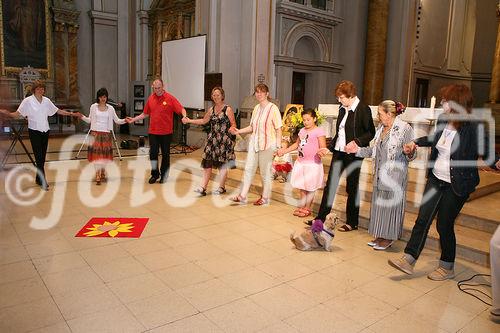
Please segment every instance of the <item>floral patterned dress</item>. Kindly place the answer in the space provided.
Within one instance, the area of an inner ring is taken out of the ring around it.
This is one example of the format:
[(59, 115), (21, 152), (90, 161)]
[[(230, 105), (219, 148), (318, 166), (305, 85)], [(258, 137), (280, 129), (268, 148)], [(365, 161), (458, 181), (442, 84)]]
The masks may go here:
[(231, 125), (228, 117), (226, 113), (227, 105), (225, 105), (220, 113), (216, 114), (213, 107), (209, 122), (210, 128), (202, 157), (201, 167), (206, 168), (220, 168), (224, 166), (230, 168), (235, 168), (234, 137), (228, 132)]

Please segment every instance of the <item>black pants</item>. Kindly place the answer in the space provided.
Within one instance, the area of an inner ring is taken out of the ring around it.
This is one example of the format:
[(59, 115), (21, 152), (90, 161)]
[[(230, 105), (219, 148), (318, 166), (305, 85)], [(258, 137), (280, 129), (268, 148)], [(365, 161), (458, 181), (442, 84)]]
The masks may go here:
[[(151, 176), (157, 178), (162, 177), (168, 177), (168, 173), (170, 166), (170, 146), (172, 134), (165, 135), (161, 135), (149, 134), (150, 153), (151, 169)], [(158, 157), (160, 148), (161, 149), (162, 157), (160, 172), (158, 169)]]
[(343, 152), (334, 151), (329, 171), (326, 185), (324, 189), (321, 203), (318, 214), (316, 218), (324, 221), (331, 210), (342, 172), (346, 169), (346, 178), (347, 184), (346, 188), (348, 195), (346, 210), (347, 219), (346, 223), (355, 229), (358, 225), (359, 221), (359, 209), (360, 201), (358, 191), (359, 193), (359, 179), (361, 168), (362, 159), (356, 158), (354, 154), (347, 154)]
[(451, 184), (438, 179), (431, 172), (426, 184), (422, 201), (419, 210), (418, 216), (412, 231), (410, 239), (404, 251), (412, 256), (417, 260), (425, 244), (429, 229), (437, 213), (437, 230), (439, 234), (441, 251), (441, 260), (452, 264), (455, 260), (456, 248), (456, 240), (454, 230), (454, 226), (455, 220), (469, 196), (459, 196), (454, 193)]
[(48, 144), (49, 131), (45, 132), (41, 132), (36, 130), (28, 129), (29, 137), (32, 147), (33, 152), (35, 159), (37, 171), (36, 179), (36, 183), (40, 185), (48, 185), (45, 177), (44, 165), (46, 160), (46, 155)]

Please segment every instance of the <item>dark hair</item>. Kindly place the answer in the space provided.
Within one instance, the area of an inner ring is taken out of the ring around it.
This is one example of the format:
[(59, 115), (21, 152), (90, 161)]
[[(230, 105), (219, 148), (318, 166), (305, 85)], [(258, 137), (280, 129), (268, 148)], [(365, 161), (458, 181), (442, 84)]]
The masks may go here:
[(339, 96), (343, 95), (348, 98), (352, 98), (352, 97), (356, 96), (356, 88), (353, 82), (345, 80), (343, 80), (336, 86), (335, 91), (335, 96), (337, 97), (341, 97)]
[(106, 100), (108, 100), (108, 93), (107, 89), (103, 87), (104, 88), (101, 88), (97, 91), (96, 96), (96, 102), (99, 103), (99, 98), (102, 96), (106, 96)]
[(313, 118), (317, 118), (317, 115), (315, 110), (311, 108), (307, 109), (306, 109), (301, 112), (301, 116), (307, 115), (306, 114), (311, 116)]
[[(439, 96), (444, 100), (448, 101), (452, 101), (460, 105), (465, 109), (467, 113), (471, 113), (473, 104), (473, 97), (471, 89), (467, 86), (463, 84), (452, 84), (442, 87), (439, 91)], [(460, 110), (456, 110), (451, 107), (451, 113), (460, 113)]]
[(225, 99), (225, 93), (222, 87), (218, 86), (216, 86), (212, 89), (211, 94), (211, 96), (214, 92), (214, 91), (218, 90), (221, 94), (223, 102)]
[(260, 83), (255, 86), (254, 93), (259, 92), (263, 92), (268, 93), (269, 91), (269, 89), (267, 85), (263, 83)]

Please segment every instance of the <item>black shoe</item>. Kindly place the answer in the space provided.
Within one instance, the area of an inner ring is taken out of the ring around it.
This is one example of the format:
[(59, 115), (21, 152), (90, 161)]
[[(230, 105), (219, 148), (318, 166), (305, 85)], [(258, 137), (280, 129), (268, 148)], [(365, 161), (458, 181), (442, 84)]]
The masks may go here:
[(162, 184), (166, 182), (167, 181), (167, 177), (161, 177), (159, 181), (160, 184)]
[(151, 176), (148, 181), (149, 184), (152, 184), (156, 183), (156, 182), (158, 178), (159, 177)]
[(314, 220), (308, 220), (303, 223), (309, 226), (312, 226)]

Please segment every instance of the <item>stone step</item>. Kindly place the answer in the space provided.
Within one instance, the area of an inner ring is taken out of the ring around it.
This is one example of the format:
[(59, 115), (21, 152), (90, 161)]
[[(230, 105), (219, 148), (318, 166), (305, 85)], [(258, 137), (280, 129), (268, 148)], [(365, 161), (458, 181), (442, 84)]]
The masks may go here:
[[(476, 216), (477, 210), (473, 207), (465, 208), (472, 203), (466, 203), (463, 210), (457, 219), (456, 231), (457, 245), (457, 257), (485, 266), (489, 266), (489, 241), (496, 227), (500, 224), (500, 220), (493, 215)], [(369, 221), (371, 193), (372, 184), (369, 175), (364, 173), (360, 181), (365, 189), (361, 194), (360, 217), (360, 227), (367, 229)], [(298, 191), (292, 189), (289, 183), (281, 183), (273, 181), (272, 199), (295, 206), (298, 196)], [(409, 237), (418, 213), (418, 207), (413, 204), (417, 201), (409, 199), (419, 195), (408, 190), (407, 195), (408, 200), (404, 223), (404, 228), (402, 240), (407, 241)], [(345, 204), (347, 197), (345, 190), (345, 180), (342, 180), (334, 202), (333, 210), (341, 219), (345, 219)], [(198, 161), (191, 159), (184, 159), (180, 158), (174, 165), (181, 170), (201, 177), (202, 173)], [(230, 171), (226, 182), (227, 186), (238, 188), (241, 184), (241, 180), (243, 176), (243, 166), (238, 164), (238, 168)], [(439, 239), (434, 222), (426, 241), (426, 247), (435, 250), (439, 250)], [(259, 174), (253, 180), (250, 190), (251, 193), (257, 194), (261, 191)], [(322, 190), (317, 190), (313, 207), (317, 212), (321, 200)], [(213, 171), (212, 180), (218, 175)], [(414, 184), (421, 181), (414, 178)]]

